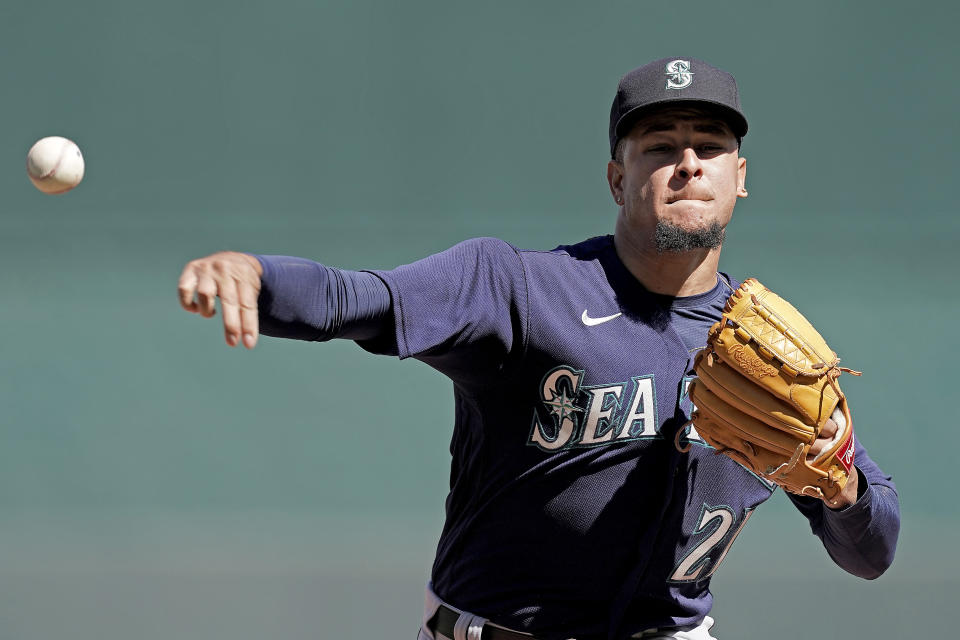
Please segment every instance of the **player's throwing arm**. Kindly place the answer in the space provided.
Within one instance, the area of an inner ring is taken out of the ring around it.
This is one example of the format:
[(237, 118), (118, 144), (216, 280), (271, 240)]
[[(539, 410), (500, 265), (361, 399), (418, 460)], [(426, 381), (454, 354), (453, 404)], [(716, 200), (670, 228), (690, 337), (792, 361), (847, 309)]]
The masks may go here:
[(258, 298), (261, 286), (262, 267), (257, 259), (249, 255), (236, 252), (219, 252), (209, 256), (188, 262), (181, 274), (178, 287), (180, 303), (185, 310), (209, 318), (216, 314), (216, 298), (220, 297), (226, 344), (232, 347), (241, 342), (250, 350), (256, 345), (258, 334)]

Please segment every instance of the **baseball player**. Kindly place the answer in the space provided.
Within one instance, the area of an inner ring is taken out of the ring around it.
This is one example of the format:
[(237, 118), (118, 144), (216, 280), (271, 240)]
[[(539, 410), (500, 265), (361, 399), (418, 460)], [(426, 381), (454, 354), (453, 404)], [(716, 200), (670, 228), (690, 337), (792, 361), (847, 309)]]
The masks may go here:
[[(687, 423), (693, 409), (688, 394), (695, 357), (739, 282), (717, 270), (721, 245), (737, 199), (745, 196), (746, 161), (738, 152), (747, 128), (734, 77), (701, 61), (686, 57), (657, 60), (622, 77), (610, 112), (608, 182), (617, 211), (614, 233), (550, 250), (521, 250), (494, 238), (473, 239), (419, 261), (387, 271), (344, 271), (299, 258), (224, 252), (187, 263), (178, 285), (182, 307), (210, 318), (220, 297), (227, 344), (254, 347), (259, 334), (306, 340), (352, 339), (369, 352), (419, 359), (452, 379), (455, 398), (451, 480), (445, 519), (428, 588), (419, 640), (531, 640), (650, 638), (712, 639), (710, 579), (755, 509), (772, 495), (777, 484), (713, 450)], [(895, 485), (855, 440), (855, 464), (841, 493), (830, 500), (788, 494), (837, 565), (868, 580), (880, 576), (892, 562), (899, 529), (899, 506)], [(809, 452), (812, 457), (829, 444), (838, 426), (830, 421)]]

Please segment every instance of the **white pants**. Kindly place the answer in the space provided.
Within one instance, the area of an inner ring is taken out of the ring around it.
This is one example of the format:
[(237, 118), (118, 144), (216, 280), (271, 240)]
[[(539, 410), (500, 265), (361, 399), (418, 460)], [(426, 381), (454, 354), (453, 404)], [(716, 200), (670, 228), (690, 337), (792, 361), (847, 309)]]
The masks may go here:
[[(421, 627), (418, 636), (418, 640), (480, 640), (480, 634), (486, 619), (464, 612), (442, 601), (432, 590), (432, 585), (428, 583), (425, 592), (425, 603)], [(648, 630), (632, 637), (644, 640), (717, 640), (708, 632), (715, 622), (710, 616), (706, 616), (700, 625), (684, 630), (671, 629), (667, 630)], [(448, 638), (442, 634), (433, 634), (427, 627), (427, 623), (436, 615), (441, 603), (461, 614), (455, 629), (455, 638)]]
[(697, 626), (682, 630), (675, 629), (663, 630), (649, 630), (631, 637), (645, 640), (662, 640), (666, 639), (687, 640), (717, 640), (709, 631), (714, 624), (714, 619), (709, 616), (705, 616), (702, 622)]

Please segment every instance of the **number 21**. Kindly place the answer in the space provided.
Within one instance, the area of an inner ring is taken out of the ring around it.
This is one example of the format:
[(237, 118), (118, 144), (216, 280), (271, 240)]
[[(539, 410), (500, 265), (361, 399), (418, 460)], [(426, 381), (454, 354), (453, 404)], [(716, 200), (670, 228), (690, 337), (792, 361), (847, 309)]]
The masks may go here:
[[(724, 545), (720, 547), (721, 543), (726, 539), (735, 522), (735, 515), (729, 507), (723, 506), (712, 508), (705, 504), (693, 535), (707, 532), (706, 537), (693, 548), (678, 565), (670, 576), (668, 582), (694, 582), (708, 578), (714, 573), (726, 555), (735, 540), (752, 514), (753, 509), (746, 510), (742, 521)], [(715, 560), (708, 554), (716, 548), (720, 553)], [(709, 570), (704, 573), (709, 565)]]

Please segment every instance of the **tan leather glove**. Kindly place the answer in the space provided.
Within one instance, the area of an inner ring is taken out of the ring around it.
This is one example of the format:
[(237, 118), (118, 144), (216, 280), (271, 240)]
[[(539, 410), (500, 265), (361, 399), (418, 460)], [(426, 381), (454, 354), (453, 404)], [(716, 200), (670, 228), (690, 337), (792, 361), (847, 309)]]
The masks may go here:
[[(790, 492), (832, 501), (841, 492), (853, 470), (854, 454), (853, 424), (845, 397), (836, 381), (842, 371), (861, 374), (838, 366), (839, 359), (816, 330), (794, 307), (752, 278), (744, 282), (728, 299), (721, 321), (710, 329), (707, 348), (700, 352), (695, 361), (696, 377), (690, 391), (695, 410), (691, 420), (700, 436), (715, 449)], [(815, 459), (807, 460), (809, 450), (830, 417), (838, 424), (837, 434)], [(677, 434), (677, 445), (683, 432)]]

